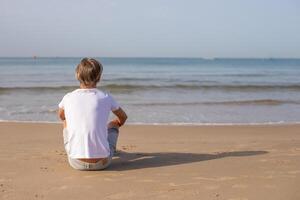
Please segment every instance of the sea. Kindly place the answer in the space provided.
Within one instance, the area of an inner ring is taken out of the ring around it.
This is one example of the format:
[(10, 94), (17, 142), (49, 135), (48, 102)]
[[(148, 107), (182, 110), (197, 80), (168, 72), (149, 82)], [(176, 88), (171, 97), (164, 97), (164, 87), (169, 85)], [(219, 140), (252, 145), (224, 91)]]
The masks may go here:
[[(115, 99), (128, 114), (128, 124), (177, 124), (181, 125), (230, 124), (257, 124), (300, 123), (300, 59), (258, 58), (215, 58), (211, 59), (195, 58), (110, 58), (101, 57), (97, 58), (105, 67), (98, 88), (111, 94)], [(65, 94), (78, 88), (79, 84), (75, 77), (75, 68), (82, 58), (65, 58), (61, 57), (43, 58), (37, 57), (33, 58), (0, 58), (0, 121), (59, 122), (57, 115), (58, 104)]]

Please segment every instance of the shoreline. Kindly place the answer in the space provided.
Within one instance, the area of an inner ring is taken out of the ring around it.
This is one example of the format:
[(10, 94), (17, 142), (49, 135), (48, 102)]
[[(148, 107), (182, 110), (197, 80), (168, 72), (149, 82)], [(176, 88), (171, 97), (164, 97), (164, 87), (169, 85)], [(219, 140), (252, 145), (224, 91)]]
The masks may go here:
[[(180, 123), (174, 122), (176, 123), (130, 123), (126, 123), (126, 126), (185, 126), (198, 127), (205, 126), (203, 127), (218, 126), (266, 126), (289, 126), (300, 125), (300, 121), (298, 122), (274, 122), (248, 123), (186, 123), (184, 122)], [(61, 122), (57, 121), (37, 121), (9, 120), (0, 120), (0, 123), (17, 123), (42, 124), (61, 124)]]

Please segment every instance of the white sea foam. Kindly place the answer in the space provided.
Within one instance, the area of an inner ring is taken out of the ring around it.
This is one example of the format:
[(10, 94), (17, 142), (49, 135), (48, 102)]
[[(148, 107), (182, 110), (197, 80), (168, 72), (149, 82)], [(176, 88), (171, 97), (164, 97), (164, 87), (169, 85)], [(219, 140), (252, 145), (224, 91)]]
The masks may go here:
[[(134, 122), (130, 122), (125, 124), (128, 125), (135, 125), (140, 126), (138, 125), (144, 126), (142, 125), (161, 126), (252, 126), (271, 125), (296, 125), (300, 124), (300, 122), (288, 122), (280, 121), (278, 122), (271, 122), (251, 123), (180, 123), (176, 122), (172, 123), (152, 123)], [(10, 120), (0, 120), (0, 122), (15, 123), (30, 123), (34, 124), (38, 123), (41, 124), (61, 124), (61, 122), (57, 121), (36, 121)]]

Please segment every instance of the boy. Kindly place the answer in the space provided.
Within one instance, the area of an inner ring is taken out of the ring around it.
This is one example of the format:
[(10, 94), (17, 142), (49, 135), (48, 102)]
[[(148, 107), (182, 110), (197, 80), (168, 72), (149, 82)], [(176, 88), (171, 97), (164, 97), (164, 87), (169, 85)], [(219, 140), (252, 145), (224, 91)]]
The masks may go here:
[[(80, 88), (73, 91), (65, 95), (59, 105), (59, 109), (58, 113), (59, 117), (63, 122), (64, 128), (63, 132), (65, 149), (68, 156), (69, 164), (74, 168), (80, 170), (100, 170), (108, 167), (111, 162), (113, 156), (116, 149), (116, 145), (120, 127), (125, 123), (127, 116), (123, 110), (110, 95), (101, 91), (95, 87), (100, 80), (103, 68), (101, 64), (96, 60), (91, 58), (83, 58), (76, 68), (76, 76), (80, 83)], [(118, 117), (107, 124), (110, 111), (111, 111)]]

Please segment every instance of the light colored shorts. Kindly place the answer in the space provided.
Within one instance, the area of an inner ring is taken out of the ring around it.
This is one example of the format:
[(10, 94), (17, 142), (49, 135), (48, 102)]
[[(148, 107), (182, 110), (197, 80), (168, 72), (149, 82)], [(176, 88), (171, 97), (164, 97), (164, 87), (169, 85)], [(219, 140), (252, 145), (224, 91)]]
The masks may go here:
[[(71, 167), (78, 170), (101, 170), (107, 168), (111, 163), (112, 158), (115, 152), (116, 152), (117, 138), (118, 140), (119, 130), (116, 128), (109, 128), (108, 131), (108, 139), (110, 150), (110, 155), (107, 159), (101, 160), (95, 163), (89, 163), (76, 159), (71, 158), (68, 156), (68, 160)], [(63, 130), (64, 143), (65, 149), (68, 155), (68, 148), (67, 134), (68, 134), (66, 129)]]

